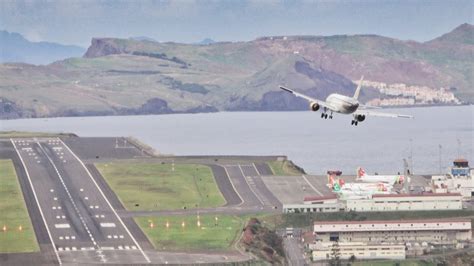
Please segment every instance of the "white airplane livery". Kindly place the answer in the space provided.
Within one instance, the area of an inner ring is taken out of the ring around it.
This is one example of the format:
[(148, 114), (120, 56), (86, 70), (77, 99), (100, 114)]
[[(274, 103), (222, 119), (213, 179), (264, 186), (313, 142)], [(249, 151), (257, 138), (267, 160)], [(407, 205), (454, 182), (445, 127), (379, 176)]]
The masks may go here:
[(359, 167), (357, 171), (357, 181), (363, 182), (366, 183), (373, 183), (380, 182), (390, 184), (402, 184), (405, 180), (405, 176), (403, 175), (367, 175), (364, 169), (360, 167)]
[(375, 112), (367, 110), (360, 108), (366, 108), (370, 107), (362, 104), (358, 101), (358, 98), (360, 93), (363, 77), (362, 77), (357, 88), (353, 97), (343, 95), (334, 93), (328, 96), (325, 101), (320, 100), (310, 97), (287, 88), (280, 85), (280, 89), (286, 91), (295, 95), (295, 96), (303, 98), (310, 102), (310, 110), (317, 111), (322, 108), (321, 118), (328, 119), (326, 118), (333, 119), (333, 112), (344, 114), (353, 114), (353, 119), (351, 124), (357, 126), (359, 122), (365, 121), (366, 116), (392, 117), (397, 118), (413, 118), (412, 116), (408, 115), (385, 113)]
[(338, 191), (345, 192), (349, 191), (356, 192), (389, 192), (393, 189), (393, 185), (382, 182), (364, 183), (356, 183), (352, 182), (346, 183), (344, 179), (336, 179), (332, 176), (328, 176), (328, 186), (333, 189), (334, 192), (340, 192)]

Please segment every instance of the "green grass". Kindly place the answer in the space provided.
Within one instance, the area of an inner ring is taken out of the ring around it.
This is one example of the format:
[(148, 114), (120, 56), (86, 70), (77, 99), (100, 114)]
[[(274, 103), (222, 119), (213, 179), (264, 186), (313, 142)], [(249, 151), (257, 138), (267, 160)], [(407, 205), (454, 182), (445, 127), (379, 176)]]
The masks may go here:
[[(135, 218), (135, 220), (142, 230), (147, 236), (150, 241), (157, 250), (225, 250), (231, 248), (234, 242), (239, 236), (243, 227), (247, 220), (248, 216), (212, 215), (200, 215), (200, 228), (197, 224), (197, 215), (189, 215), (186, 216), (150, 217), (145, 217)], [(216, 227), (215, 216), (218, 218)], [(165, 227), (168, 221), (169, 227)], [(184, 228), (182, 225), (183, 221), (185, 224)], [(149, 226), (153, 222), (153, 227)]]
[(73, 134), (67, 133), (52, 133), (36, 132), (32, 132), (14, 131), (0, 131), (0, 138), (16, 138), (35, 137), (52, 137), (69, 136), (73, 136)]
[(286, 160), (284, 161), (272, 161), (267, 163), (270, 167), (274, 175), (281, 176), (299, 176), (303, 173), (297, 169), (293, 163), (290, 161)]
[(207, 166), (191, 164), (175, 164), (173, 172), (171, 164), (143, 163), (110, 163), (106, 164), (96, 164), (97, 168), (108, 183), (118, 196), (127, 210), (165, 210), (213, 207), (221, 206), (225, 204), (225, 200), (220, 192), (218, 188), (211, 170)]
[[(17, 177), (13, 164), (10, 160), (0, 160), (0, 244), (0, 253), (9, 253), (32, 252), (40, 251), (39, 248), (27, 209), (23, 197)], [(6, 226), (6, 231), (2, 231), (4, 226)], [(18, 229), (21, 225), (22, 230)]]

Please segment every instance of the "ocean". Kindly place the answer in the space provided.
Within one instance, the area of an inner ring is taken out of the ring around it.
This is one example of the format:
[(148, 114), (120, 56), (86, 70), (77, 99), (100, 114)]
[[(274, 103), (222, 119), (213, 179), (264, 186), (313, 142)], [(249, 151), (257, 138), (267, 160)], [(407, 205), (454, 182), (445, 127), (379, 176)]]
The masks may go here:
[(370, 117), (356, 127), (351, 125), (352, 116), (335, 114), (333, 120), (321, 120), (319, 113), (309, 112), (228, 112), (197, 114), (185, 114), (130, 116), (47, 118), (8, 120), (0, 120), (0, 131), (10, 131), (71, 132), (83, 137), (92, 136), (132, 136), (151, 146), (161, 153), (180, 155), (286, 155), (310, 174), (323, 174), (330, 169), (339, 169), (345, 174), (355, 174), (356, 168), (360, 166), (366, 169), (367, 173), (391, 174), (403, 171), (403, 158), (412, 166), (412, 172), (416, 174), (433, 174), (445, 172), (455, 158), (464, 157), (474, 164), (474, 106), (450, 106), (446, 107), (427, 107), (387, 109), (381, 111), (414, 115), (415, 119), (401, 119)]

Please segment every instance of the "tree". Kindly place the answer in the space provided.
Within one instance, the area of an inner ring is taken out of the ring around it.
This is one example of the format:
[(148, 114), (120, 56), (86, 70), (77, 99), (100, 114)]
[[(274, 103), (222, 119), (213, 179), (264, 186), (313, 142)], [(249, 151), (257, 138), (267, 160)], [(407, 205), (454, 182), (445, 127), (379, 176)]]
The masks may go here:
[(356, 259), (356, 256), (355, 255), (351, 255), (349, 259), (350, 264), (354, 263)]
[(330, 265), (333, 266), (341, 266), (340, 255), (340, 249), (338, 241), (335, 241), (332, 246), (331, 251), (331, 259), (329, 262)]

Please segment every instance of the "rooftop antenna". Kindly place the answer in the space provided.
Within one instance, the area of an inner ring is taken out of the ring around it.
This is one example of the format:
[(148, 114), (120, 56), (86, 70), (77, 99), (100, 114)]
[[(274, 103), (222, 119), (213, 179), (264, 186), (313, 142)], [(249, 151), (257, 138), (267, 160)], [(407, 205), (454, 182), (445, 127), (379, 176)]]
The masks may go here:
[(405, 177), (406, 177), (405, 181), (403, 185), (403, 189), (405, 193), (408, 193), (409, 191), (410, 173), (410, 172), (408, 168), (408, 163), (406, 159), (404, 158), (403, 157), (404, 173)]
[(442, 146), (440, 143), (438, 147), (439, 149), (439, 174), (442, 174)]
[(412, 174), (414, 169), (413, 162), (413, 147), (412, 142), (413, 144), (413, 139), (410, 138), (409, 140), (410, 142), (410, 158), (409, 156), (410, 162), (410, 171)]
[(460, 153), (461, 145), (461, 141), (458, 137), (457, 139), (457, 145), (458, 143), (457, 148), (457, 157), (460, 158)]

